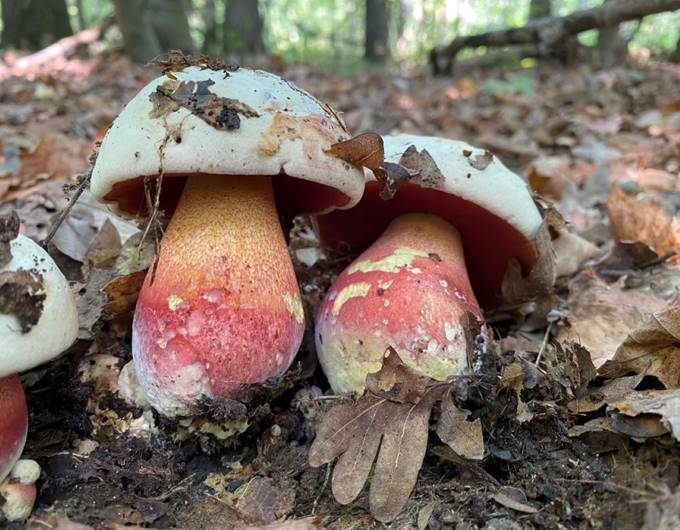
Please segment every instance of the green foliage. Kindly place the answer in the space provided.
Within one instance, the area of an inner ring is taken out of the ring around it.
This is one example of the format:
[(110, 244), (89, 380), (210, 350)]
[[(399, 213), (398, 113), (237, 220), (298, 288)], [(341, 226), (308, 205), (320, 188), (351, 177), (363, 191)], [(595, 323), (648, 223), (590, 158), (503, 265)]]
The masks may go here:
[[(264, 41), (268, 51), (293, 61), (307, 61), (318, 67), (355, 69), (367, 67), (363, 61), (365, 0), (259, 0), (264, 26)], [(458, 36), (505, 28), (523, 26), (528, 18), (530, 0), (389, 0), (390, 12), (390, 49), (393, 60), (401, 64), (425, 64), (429, 50), (436, 45), (443, 44)], [(631, 38), (631, 50), (649, 49), (653, 54), (674, 48), (680, 33), (680, 11), (646, 17), (641, 23), (632, 22), (621, 25), (624, 35)], [(87, 26), (97, 25), (113, 14), (113, 0), (67, 0), (73, 27), (78, 27), (78, 5), (82, 7), (82, 18)], [(195, 43), (203, 42), (206, 31), (206, 16), (209, 0), (192, 0), (189, 18)], [(554, 15), (559, 16), (601, 5), (604, 0), (552, 0)], [(218, 39), (224, 38), (222, 24), (225, 0), (213, 0)], [(595, 45), (598, 31), (593, 30), (578, 36), (584, 45)], [(462, 57), (480, 54), (483, 50), (463, 50)]]
[(529, 77), (521, 73), (517, 73), (510, 76), (507, 80), (499, 79), (487, 79), (480, 88), (482, 92), (491, 94), (506, 93), (517, 93), (525, 95), (531, 95), (534, 91), (534, 81)]

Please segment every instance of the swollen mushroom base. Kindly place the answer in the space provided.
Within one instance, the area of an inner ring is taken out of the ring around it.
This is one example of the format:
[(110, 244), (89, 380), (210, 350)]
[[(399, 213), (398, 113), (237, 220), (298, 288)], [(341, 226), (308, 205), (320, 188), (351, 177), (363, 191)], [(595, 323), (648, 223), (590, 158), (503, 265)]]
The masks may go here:
[(25, 396), (19, 375), (11, 375), (0, 379), (0, 483), (8, 475), (20, 456), (25, 443), (28, 427), (28, 414)]
[(150, 269), (138, 299), (133, 326), (133, 358), (140, 383), (152, 406), (166, 416), (189, 416), (204, 398), (237, 397), (240, 386), (263, 381), (282, 373), (289, 367), (300, 345), (304, 330), (304, 315), (298, 286), (279, 221), (273, 195), (271, 177), (203, 176), (188, 178), (181, 198), (163, 238), (156, 268)]
[(315, 333), (317, 353), (333, 390), (339, 393), (359, 394), (364, 390), (366, 374), (379, 371), (387, 348), (393, 348), (405, 364), (419, 373), (440, 381), (467, 370), (467, 338), (461, 319), (467, 311), (481, 319), (481, 311), (468, 278), (460, 235), (454, 227), (439, 217), (429, 214), (405, 214), (393, 220), (382, 235), (341, 274), (328, 291), (319, 310)]

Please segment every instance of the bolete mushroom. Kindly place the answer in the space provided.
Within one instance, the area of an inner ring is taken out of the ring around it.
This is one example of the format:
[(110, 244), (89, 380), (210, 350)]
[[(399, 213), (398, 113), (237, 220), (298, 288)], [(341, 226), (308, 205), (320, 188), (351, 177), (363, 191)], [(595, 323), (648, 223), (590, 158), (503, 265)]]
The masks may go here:
[[(18, 373), (53, 359), (73, 344), (78, 332), (78, 319), (74, 300), (67, 281), (48, 254), (39, 246), (27, 237), (18, 234), (18, 220), (7, 222), (6, 216), (0, 223), (0, 289), (0, 395), (0, 495), (5, 499), (0, 509), (8, 521), (24, 520), (30, 514), (36, 495), (35, 482), (40, 474), (38, 464), (29, 460), (19, 460), (25, 444), (28, 430), (28, 416), (25, 396)], [(7, 228), (11, 225), (14, 233), (7, 237)]]
[(488, 152), (457, 141), (440, 138), (409, 135), (385, 136), (385, 160), (408, 169), (406, 181), (390, 200), (382, 200), (378, 181), (368, 175), (364, 197), (354, 209), (318, 216), (316, 224), (322, 240), (328, 244), (349, 243), (352, 248), (363, 253), (343, 271), (327, 292), (318, 312), (315, 334), (318, 357), (333, 389), (339, 393), (359, 394), (364, 390), (366, 374), (378, 371), (389, 348), (393, 348), (407, 366), (438, 381), (467, 370), (468, 340), (465, 313), (482, 321), (482, 307), (492, 307), (498, 303), (508, 262), (515, 257), (526, 273), (536, 261), (537, 253), (533, 241), (543, 221), (523, 180)]
[(244, 68), (216, 70), (194, 66), (156, 78), (137, 94), (116, 119), (104, 139), (93, 172), (91, 186), (94, 196), (125, 216), (149, 215), (148, 188), (154, 187), (150, 195), (159, 198), (158, 207), (171, 220), (163, 236), (156, 262), (149, 272), (138, 299), (133, 324), (132, 352), (138, 379), (152, 406), (166, 416), (191, 416), (204, 399), (234, 398), (244, 385), (261, 382), (285, 372), (300, 346), (304, 328), (303, 306), (279, 217), (288, 218), (297, 213), (313, 213), (352, 207), (361, 197), (365, 181), (361, 170), (325, 152), (332, 144), (349, 138), (344, 126), (332, 109), (284, 79), (270, 73)]

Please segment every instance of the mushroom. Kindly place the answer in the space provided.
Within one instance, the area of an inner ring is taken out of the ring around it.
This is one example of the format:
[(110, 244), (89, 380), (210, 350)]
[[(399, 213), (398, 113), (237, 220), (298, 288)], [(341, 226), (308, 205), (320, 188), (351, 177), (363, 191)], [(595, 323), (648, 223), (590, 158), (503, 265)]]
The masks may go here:
[(18, 219), (14, 217), (0, 219), (0, 257), (4, 257), (0, 263), (0, 378), (0, 495), (5, 499), (0, 509), (8, 521), (19, 521), (29, 517), (36, 495), (35, 482), (41, 473), (37, 464), (31, 460), (19, 460), (26, 441), (28, 426), (28, 418), (26, 400), (18, 373), (53, 359), (73, 344), (78, 332), (78, 319), (74, 300), (67, 281), (48, 254), (29, 238), (17, 234), (19, 226)]
[(134, 217), (150, 214), (144, 190), (154, 184), (153, 197), (160, 187), (158, 207), (171, 219), (162, 239), (156, 262), (150, 269), (139, 296), (133, 322), (132, 353), (138, 379), (151, 405), (164, 416), (192, 416), (205, 399), (236, 398), (243, 387), (280, 375), (289, 367), (300, 345), (305, 325), (300, 293), (279, 219), (289, 220), (296, 213), (315, 213), (353, 206), (363, 194), (364, 178), (361, 170), (325, 152), (332, 144), (349, 138), (344, 126), (332, 109), (284, 79), (270, 73), (244, 68), (217, 70), (192, 66), (157, 78), (139, 92), (115, 120), (102, 143), (92, 174), (91, 186), (94, 196), (122, 215)]
[(468, 370), (468, 320), (462, 317), (467, 313), (481, 321), (483, 317), (482, 309), (498, 305), (508, 261), (517, 259), (526, 273), (538, 259), (533, 240), (543, 222), (525, 183), (488, 152), (454, 140), (403, 134), (384, 138), (386, 162), (400, 163), (411, 172), (411, 179), (404, 183), (391, 200), (381, 200), (379, 183), (367, 175), (366, 190), (360, 203), (351, 210), (318, 216), (315, 220), (322, 241), (331, 245), (343, 242), (363, 253), (341, 273), (325, 295), (318, 311), (315, 336), (318, 357), (332, 388), (339, 393), (359, 394), (364, 390), (366, 374), (378, 371), (389, 348), (394, 349), (406, 366), (439, 381)]

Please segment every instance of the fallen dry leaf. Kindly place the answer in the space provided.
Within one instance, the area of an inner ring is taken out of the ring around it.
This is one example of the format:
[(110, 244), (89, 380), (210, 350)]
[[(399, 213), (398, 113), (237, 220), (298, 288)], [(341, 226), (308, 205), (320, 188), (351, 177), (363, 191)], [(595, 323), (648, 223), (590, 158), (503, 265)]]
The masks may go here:
[(680, 298), (676, 297), (662, 310), (654, 313), (641, 325), (633, 329), (618, 348), (613, 358), (600, 369), (600, 373), (606, 377), (612, 377), (619, 373), (632, 372), (656, 377), (667, 389), (673, 389), (680, 388)]
[[(390, 400), (367, 391), (356, 403), (344, 402), (334, 406), (322, 418), (309, 454), (309, 462), (312, 467), (318, 467), (340, 456), (333, 472), (332, 491), (337, 501), (343, 504), (350, 503), (359, 495), (375, 463), (369, 494), (370, 513), (379, 521), (386, 522), (393, 520), (404, 507), (414, 487), (426, 452), (431, 410), (437, 400), (441, 399), (441, 389), (424, 390), (417, 384), (423, 394), (405, 387), (406, 381), (419, 381), (418, 377), (408, 373), (409, 369), (397, 370), (394, 359), (399, 358), (395, 353), (388, 356), (394, 358), (373, 376), (372, 387), (402, 399), (412, 398), (413, 402), (406, 401), (400, 402)], [(405, 377), (403, 384), (396, 378)]]
[(630, 196), (614, 186), (607, 202), (607, 209), (613, 234), (617, 241), (630, 242), (639, 241), (648, 245), (660, 256), (680, 252), (680, 220), (677, 215), (669, 214), (659, 200), (650, 196)]
[(540, 511), (527, 503), (526, 494), (518, 488), (510, 487), (504, 487), (492, 495), (493, 500), (506, 507), (522, 513), (532, 514)]
[(384, 143), (382, 138), (379, 134), (372, 132), (366, 132), (347, 140), (331, 145), (327, 152), (332, 155), (342, 159), (352, 165), (364, 167), (371, 170), (375, 170), (380, 166), (384, 159)]
[(597, 246), (577, 234), (565, 229), (560, 231), (557, 238), (551, 242), (555, 253), (555, 272), (557, 277), (571, 275), (577, 272), (583, 263), (599, 254), (600, 250)]
[[(643, 437), (651, 437), (670, 432), (676, 440), (680, 442), (680, 389), (658, 391), (654, 390), (630, 393), (622, 400), (609, 403), (609, 407), (627, 417), (640, 418), (651, 423), (645, 431), (648, 435)], [(658, 421), (660, 429), (655, 430), (655, 426)]]
[(242, 530), (323, 530), (320, 517), (311, 516), (298, 519), (291, 519), (284, 521), (271, 523), (266, 525), (252, 526), (247, 526)]
[(533, 243), (537, 258), (536, 262), (528, 275), (524, 276), (521, 266), (517, 260), (512, 259), (508, 264), (501, 288), (504, 307), (518, 307), (531, 301), (541, 301), (550, 296), (555, 280), (555, 255), (552, 246), (550, 233), (547, 220), (544, 221), (537, 234)]
[(447, 393), (441, 401), (441, 415), (436, 427), (437, 436), (445, 443), (458, 455), (473, 460), (481, 460), (484, 456), (484, 444), (481, 420), (478, 418), (473, 421), (468, 421), (469, 411), (457, 408), (450, 393)]
[(617, 349), (629, 333), (633, 330), (652, 313), (665, 306), (666, 302), (645, 289), (624, 289), (622, 281), (608, 285), (589, 272), (584, 272), (569, 283), (569, 297), (568, 304), (570, 308), (569, 327), (562, 327), (557, 334), (557, 341), (572, 341), (580, 344), (589, 351), (594, 365), (599, 369), (605, 362), (613, 357)]
[(209, 87), (215, 84), (213, 80), (195, 81), (179, 81), (175, 79), (169, 79), (165, 82), (157, 86), (156, 91), (150, 94), (149, 98), (152, 103), (151, 118), (160, 118), (183, 107), (212, 127), (219, 129), (234, 130), (240, 128), (240, 115), (246, 118), (259, 117), (258, 113), (251, 107), (237, 100), (218, 96), (210, 91)]
[(236, 509), (247, 518), (255, 522), (268, 524), (288, 514), (293, 510), (295, 503), (295, 489), (290, 483), (268, 477), (255, 477), (239, 488), (235, 493), (238, 498), (236, 505)]

